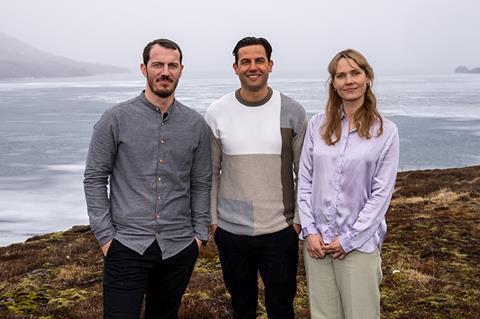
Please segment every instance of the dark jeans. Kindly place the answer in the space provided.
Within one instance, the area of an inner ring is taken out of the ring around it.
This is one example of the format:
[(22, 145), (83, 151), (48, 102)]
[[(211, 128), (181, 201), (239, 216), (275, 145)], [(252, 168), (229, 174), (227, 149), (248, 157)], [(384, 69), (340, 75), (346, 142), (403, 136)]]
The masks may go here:
[(225, 284), (231, 295), (234, 318), (245, 319), (252, 319), (256, 318), (258, 294), (257, 275), (259, 271), (265, 287), (265, 300), (268, 318), (272, 319), (283, 318), (294, 318), (293, 303), (296, 293), (296, 277), (298, 257), (298, 236), (293, 227), (291, 226), (283, 230), (272, 234), (256, 236), (244, 236), (236, 235), (217, 227), (215, 234), (215, 240), (218, 248)]
[(122, 244), (118, 240), (113, 240), (104, 261), (103, 297), (104, 305), (104, 319), (138, 319), (142, 304), (145, 296), (145, 319), (177, 318), (182, 296), (189, 282), (198, 253), (198, 248), (196, 240), (186, 248), (174, 256), (162, 261), (162, 254), (156, 241), (141, 255)]

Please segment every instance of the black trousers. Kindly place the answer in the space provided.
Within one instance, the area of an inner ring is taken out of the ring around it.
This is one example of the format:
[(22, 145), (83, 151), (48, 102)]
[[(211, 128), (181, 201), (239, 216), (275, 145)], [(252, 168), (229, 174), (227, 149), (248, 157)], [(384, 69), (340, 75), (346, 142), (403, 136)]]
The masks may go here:
[(161, 251), (156, 241), (141, 255), (122, 244), (118, 240), (113, 240), (104, 261), (103, 295), (104, 309), (104, 319), (138, 319), (143, 301), (145, 296), (145, 319), (177, 318), (182, 296), (188, 285), (198, 253), (198, 248), (196, 240), (186, 248), (171, 258), (163, 260)]
[(257, 277), (259, 272), (265, 287), (265, 299), (267, 314), (269, 319), (286, 318), (294, 318), (293, 302), (296, 294), (296, 277), (298, 258), (298, 236), (293, 227), (292, 225), (284, 230), (271, 234), (256, 236), (239, 236), (218, 228), (214, 236), (219, 252), (225, 284), (231, 295), (234, 318), (245, 319), (255, 319), (258, 300), (258, 290)]

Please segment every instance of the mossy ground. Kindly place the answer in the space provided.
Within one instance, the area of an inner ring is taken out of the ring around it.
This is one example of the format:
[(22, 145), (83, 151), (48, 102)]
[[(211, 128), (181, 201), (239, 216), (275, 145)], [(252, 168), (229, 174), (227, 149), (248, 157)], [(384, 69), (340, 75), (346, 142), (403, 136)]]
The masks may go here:
[[(405, 172), (399, 174), (393, 200), (387, 217), (389, 232), (382, 251), (384, 279), (381, 288), (383, 318), (478, 318), (480, 308), (480, 166), (469, 168)], [(68, 231), (34, 237), (23, 243), (0, 248), (0, 319), (36, 318), (41, 319), (84, 319), (101, 318), (102, 299), (101, 294), (102, 256), (95, 240), (87, 227), (77, 226)], [(199, 257), (189, 286), (183, 299), (180, 318), (230, 318), (229, 295), (224, 285), (215, 245), (210, 241)], [(308, 318), (308, 298), (303, 261), (301, 257), (299, 263), (297, 294), (295, 309), (297, 318)], [(261, 293), (258, 318), (267, 318)]]

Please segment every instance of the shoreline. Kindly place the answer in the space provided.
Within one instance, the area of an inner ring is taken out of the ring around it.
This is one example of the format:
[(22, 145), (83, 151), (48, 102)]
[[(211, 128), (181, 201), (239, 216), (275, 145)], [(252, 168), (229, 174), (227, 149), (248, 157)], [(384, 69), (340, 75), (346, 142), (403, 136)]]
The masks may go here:
[[(74, 227), (81, 226), (86, 226), (84, 225), (71, 225), (66, 227), (62, 230), (55, 230), (51, 232), (34, 233), (22, 235), (8, 234), (0, 234), (0, 248), (4, 248), (16, 244), (21, 244), (27, 241), (31, 238), (41, 236), (45, 236), (51, 233), (64, 232), (69, 230)], [(399, 169), (398, 174), (404, 174), (414, 172), (425, 171), (425, 172), (450, 170), (453, 169), (467, 169), (472, 167), (476, 167), (478, 165), (471, 165), (473, 166), (457, 167), (431, 168), (409, 169)], [(10, 241), (8, 242), (4, 241), (3, 238), (17, 238), (20, 240)], [(2, 220), (2, 223), (8, 223), (8, 220)], [(23, 237), (23, 240), (19, 239)], [(5, 244), (2, 243), (6, 242)]]

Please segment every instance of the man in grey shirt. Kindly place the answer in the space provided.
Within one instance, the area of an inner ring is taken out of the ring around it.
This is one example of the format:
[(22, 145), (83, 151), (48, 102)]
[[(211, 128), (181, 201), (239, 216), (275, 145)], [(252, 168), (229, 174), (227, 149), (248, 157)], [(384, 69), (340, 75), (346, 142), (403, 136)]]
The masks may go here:
[[(145, 318), (177, 318), (182, 296), (188, 284), (201, 244), (207, 242), (210, 220), (209, 207), (211, 183), (211, 154), (208, 128), (201, 115), (175, 100), (175, 90), (183, 69), (181, 49), (175, 42), (165, 39), (159, 39), (148, 43), (144, 50), (141, 70), (147, 81), (146, 88), (139, 96), (108, 109), (95, 125), (89, 149), (85, 172), (84, 186), (91, 228), (99, 243), (104, 256), (104, 318), (138, 318), (145, 294)], [(109, 184), (110, 192), (106, 191)]]

